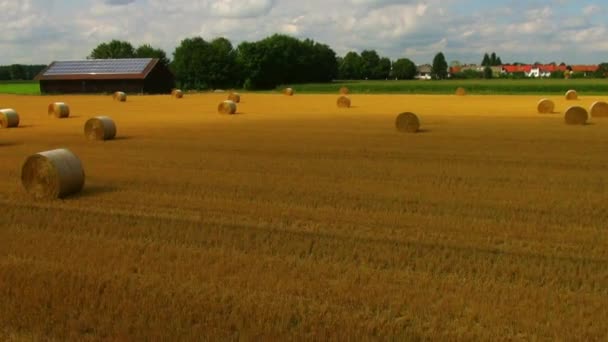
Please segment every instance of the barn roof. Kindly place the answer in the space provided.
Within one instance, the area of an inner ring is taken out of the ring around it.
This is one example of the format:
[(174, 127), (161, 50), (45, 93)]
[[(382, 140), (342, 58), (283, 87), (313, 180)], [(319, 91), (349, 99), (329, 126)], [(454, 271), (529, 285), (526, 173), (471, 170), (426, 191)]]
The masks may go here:
[(35, 80), (81, 80), (104, 79), (145, 79), (149, 73), (158, 62), (158, 59), (150, 58), (134, 58), (130, 59), (96, 59), (84, 60), (56, 61), (52, 63), (35, 77)]

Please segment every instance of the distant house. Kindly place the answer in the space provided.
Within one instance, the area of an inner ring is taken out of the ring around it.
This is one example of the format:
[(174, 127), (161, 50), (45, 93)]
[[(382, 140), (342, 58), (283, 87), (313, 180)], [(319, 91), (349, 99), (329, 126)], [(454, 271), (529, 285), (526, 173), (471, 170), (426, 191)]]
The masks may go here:
[(429, 80), (431, 79), (432, 67), (430, 64), (423, 64), (425, 65), (421, 65), (417, 66), (417, 74), (414, 78), (424, 80)]
[(502, 73), (505, 74), (524, 73), (526, 77), (542, 78), (551, 76), (552, 74), (557, 72), (562, 73), (569, 71), (582, 73), (586, 76), (597, 71), (599, 67), (596, 65), (574, 65), (570, 67), (563, 64), (559, 65), (550, 64), (546, 65), (534, 64), (536, 65), (502, 65)]
[(119, 90), (131, 93), (148, 93), (152, 94), (165, 93), (170, 93), (175, 84), (174, 77), (166, 65), (153, 58), (137, 58), (133, 59), (101, 59), (66, 61), (57, 61), (52, 63), (34, 78), (40, 82), (40, 90), (42, 94), (51, 93), (111, 93)]

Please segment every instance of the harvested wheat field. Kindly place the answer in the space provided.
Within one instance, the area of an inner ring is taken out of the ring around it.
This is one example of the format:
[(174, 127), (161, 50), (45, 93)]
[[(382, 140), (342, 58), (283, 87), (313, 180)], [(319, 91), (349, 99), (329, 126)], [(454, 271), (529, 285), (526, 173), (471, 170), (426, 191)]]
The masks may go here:
[[(178, 101), (168, 96), (130, 96), (128, 103), (110, 102), (106, 96), (25, 97), (0, 95), (0, 104), (20, 112), (20, 127), (0, 130), (0, 206), (0, 338), (39, 340), (199, 340), (203, 339), (334, 340), (386, 339), (407, 340), (599, 340), (608, 335), (608, 233), (608, 172), (608, 122), (592, 119), (588, 125), (572, 126), (564, 124), (565, 97), (553, 96), (556, 115), (537, 115), (538, 96), (393, 96), (353, 95), (355, 105), (348, 111), (337, 109), (334, 95), (247, 94), (236, 115), (219, 115), (216, 108), (226, 94), (192, 94)], [(81, 192), (61, 200), (35, 200), (21, 187), (20, 170), (27, 155), (65, 147), (80, 157), (87, 181)], [(119, 129), (114, 141), (91, 141), (81, 134), (86, 119), (100, 115), (111, 116)], [(395, 129), (395, 118), (401, 112), (413, 112), (420, 118), (420, 133), (404, 134)], [(50, 100), (70, 103), (70, 117), (57, 121), (46, 114)], [(597, 99), (587, 95), (576, 104), (586, 108)]]

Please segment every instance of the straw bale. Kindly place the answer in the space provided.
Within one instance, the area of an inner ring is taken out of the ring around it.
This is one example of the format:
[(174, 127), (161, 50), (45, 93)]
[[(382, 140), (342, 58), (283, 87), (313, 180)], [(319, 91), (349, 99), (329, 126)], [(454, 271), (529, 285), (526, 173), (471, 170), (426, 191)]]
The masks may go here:
[(291, 88), (285, 88), (284, 90), (284, 94), (288, 96), (293, 96), (294, 94), (294, 90)]
[(235, 114), (237, 109), (237, 106), (235, 102), (230, 100), (225, 100), (218, 105), (218, 113), (223, 114)]
[(552, 101), (548, 99), (545, 98), (540, 100), (537, 104), (537, 109), (538, 113), (545, 114), (549, 114), (554, 112), (555, 107), (555, 103)]
[(0, 109), (0, 127), (3, 128), (11, 128), (18, 127), (20, 121), (18, 113), (13, 109), (7, 108), (5, 109)]
[(48, 199), (61, 198), (81, 191), (85, 182), (85, 176), (81, 161), (77, 156), (67, 149), (57, 149), (48, 151), (37, 153), (28, 157), (22, 167), (21, 176), (22, 184), (27, 192), (35, 198), (40, 199)]
[(183, 91), (179, 89), (173, 89), (171, 93), (171, 95), (177, 99), (179, 99), (183, 98)]
[(604, 118), (608, 117), (608, 103), (607, 103), (603, 101), (595, 101), (591, 106), (589, 112), (591, 116), (591, 117), (598, 118)]
[(116, 134), (116, 126), (114, 122), (110, 117), (106, 116), (97, 116), (87, 120), (84, 127), (84, 132), (86, 137), (91, 140), (110, 140), (115, 138)]
[(70, 113), (70, 111), (69, 107), (66, 103), (62, 102), (55, 102), (48, 105), (48, 115), (52, 115), (58, 118), (65, 118), (69, 117)]
[(113, 94), (113, 99), (120, 102), (125, 102), (127, 99), (127, 94), (121, 91), (118, 91)]
[(588, 114), (587, 110), (582, 107), (578, 106), (572, 106), (566, 110), (564, 118), (566, 124), (573, 125), (586, 125), (588, 118)]
[(574, 90), (568, 90), (565, 95), (566, 100), (576, 100), (578, 99), (578, 95), (576, 91)]
[(461, 87), (458, 87), (456, 90), (455, 95), (460, 96), (464, 96), (466, 95), (466, 91), (465, 88)]
[(344, 96), (340, 96), (337, 100), (337, 106), (340, 108), (350, 108), (351, 104), (351, 100), (348, 97)]
[(228, 96), (228, 98), (227, 99), (236, 103), (240, 103), (240, 94), (235, 92), (231, 92)]
[(398, 131), (411, 133), (415, 133), (419, 131), (420, 123), (418, 117), (413, 113), (409, 112), (405, 112), (399, 114), (396, 119), (396, 127)]

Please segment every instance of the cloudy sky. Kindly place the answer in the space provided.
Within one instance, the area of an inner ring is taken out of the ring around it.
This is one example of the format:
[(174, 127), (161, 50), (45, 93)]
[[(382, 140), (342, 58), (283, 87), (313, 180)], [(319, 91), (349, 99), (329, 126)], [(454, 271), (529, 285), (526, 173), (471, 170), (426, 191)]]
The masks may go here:
[(48, 63), (53, 60), (85, 58), (98, 43), (115, 39), (128, 40), (136, 46), (145, 42), (164, 49), (170, 55), (183, 38), (201, 36), (208, 40), (220, 36), (230, 39), (235, 45), (244, 40), (256, 40), (275, 33), (284, 33), (303, 38), (310, 38), (328, 44), (340, 55), (352, 50), (375, 49), (382, 55), (393, 58), (408, 57), (418, 63), (430, 62), (436, 52), (443, 51), (449, 61), (480, 62), (484, 51), (496, 51), (503, 61), (589, 63), (608, 61), (608, 21), (604, 19), (608, 13), (608, 4), (603, 0), (575, 1), (565, 0), (323, 0), (17, 0), (0, 0), (0, 64), (23, 63)]

